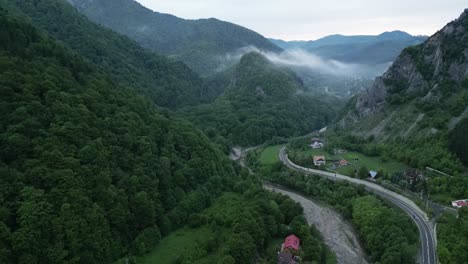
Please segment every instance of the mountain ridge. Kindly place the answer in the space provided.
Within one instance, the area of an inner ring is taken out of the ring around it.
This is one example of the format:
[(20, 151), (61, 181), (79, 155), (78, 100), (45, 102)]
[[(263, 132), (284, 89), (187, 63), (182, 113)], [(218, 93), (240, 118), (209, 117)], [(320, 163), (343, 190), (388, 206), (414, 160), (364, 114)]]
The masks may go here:
[[(423, 146), (430, 149), (425, 142), (430, 142), (444, 151), (449, 149), (449, 141), (464, 142), (459, 138), (454, 138), (449, 136), (459, 123), (463, 124), (468, 112), (468, 41), (468, 9), (461, 14), (459, 18), (449, 23), (420, 45), (406, 48), (384, 74), (376, 79), (373, 85), (355, 98), (343, 117), (337, 124), (337, 129), (344, 129), (349, 130), (354, 134), (382, 143), (401, 142), (420, 142), (419, 147)], [(462, 160), (468, 160), (463, 156), (458, 156)], [(467, 155), (462, 150), (459, 155)]]
[(208, 75), (214, 72), (222, 63), (221, 59), (225, 54), (234, 52), (241, 48), (248, 46), (254, 46), (263, 50), (277, 52), (282, 50), (254, 31), (238, 25), (213, 18), (193, 20), (187, 20), (172, 15), (155, 12), (132, 0), (119, 0), (115, 1), (103, 0), (85, 1), (67, 0), (92, 21), (112, 29), (137, 41), (144, 47), (161, 54), (172, 56), (183, 61), (197, 72), (203, 75)]
[(423, 36), (413, 36), (403, 31), (396, 30), (384, 32), (378, 35), (350, 35), (350, 36), (338, 34), (331, 35), (312, 41), (295, 41), (287, 42), (280, 40), (271, 40), (272, 42), (285, 49), (301, 49), (316, 55), (325, 59), (331, 59), (350, 63), (367, 64), (372, 65), (385, 63), (393, 61), (403, 49), (409, 46), (421, 43), (427, 37)]

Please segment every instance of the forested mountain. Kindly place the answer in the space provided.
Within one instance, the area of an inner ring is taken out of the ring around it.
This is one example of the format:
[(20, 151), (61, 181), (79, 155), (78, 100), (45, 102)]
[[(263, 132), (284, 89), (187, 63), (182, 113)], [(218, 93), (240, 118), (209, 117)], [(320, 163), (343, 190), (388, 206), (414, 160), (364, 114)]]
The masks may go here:
[(275, 65), (266, 58), (260, 54), (253, 52), (243, 56), (239, 64), (228, 70), (217, 82), (222, 85), (227, 85), (223, 92), (213, 103), (185, 109), (181, 112), (196, 124), (203, 128), (207, 135), (223, 145), (230, 145), (234, 144), (245, 146), (260, 144), (275, 137), (288, 137), (305, 134), (324, 126), (334, 118), (338, 105), (336, 101), (326, 102), (331, 98), (311, 94), (306, 90), (301, 81), (291, 70)]
[(198, 76), (182, 63), (156, 55), (142, 48), (136, 42), (107, 29), (94, 24), (78, 12), (64, 0), (0, 0), (0, 5), (14, 12), (22, 15), (48, 34), (58, 40), (78, 54), (97, 65), (111, 77), (113, 81), (124, 87), (137, 90), (142, 94), (150, 98), (159, 105), (173, 109), (183, 106), (196, 104), (204, 99), (207, 92), (203, 90), (202, 82)]
[(214, 19), (186, 20), (171, 15), (154, 12), (144, 7), (134, 0), (67, 0), (94, 22), (112, 29), (137, 41), (144, 47), (164, 55), (170, 55), (183, 61), (200, 74), (207, 75), (217, 71), (225, 63), (223, 59), (226, 54), (234, 52), (243, 47), (253, 46), (266, 51), (281, 51), (281, 49), (256, 32), (234, 24)]
[(373, 86), (352, 100), (348, 106), (343, 117), (336, 127), (338, 133), (351, 133), (359, 138), (348, 138), (347, 142), (371, 153), (400, 160), (413, 167), (422, 169), (431, 167), (457, 177), (437, 177), (427, 183), (432, 195), (447, 203), (456, 198), (465, 198), (468, 194), (468, 177), (461, 176), (465, 171), (460, 161), (468, 165), (465, 144), (467, 140), (466, 127), (468, 112), (468, 10), (465, 10), (460, 18), (450, 23), (422, 44), (405, 49), (387, 72), (376, 80)]
[[(200, 211), (209, 205), (212, 199), (233, 184), (235, 173), (231, 164), (223, 154), (213, 146), (203, 134), (191, 125), (157, 109), (154, 104), (131, 90), (122, 88), (111, 81), (109, 77), (80, 57), (41, 33), (29, 24), (0, 9), (0, 132), (0, 263), (111, 263), (121, 256), (144, 252), (170, 231), (183, 225), (191, 214)], [(58, 9), (51, 8), (47, 13), (54, 14)], [(30, 1), (40, 5), (44, 1)]]
[(385, 141), (396, 139), (435, 137), (445, 133), (456, 125), (467, 113), (466, 108), (468, 104), (468, 41), (468, 22), (467, 11), (465, 11), (460, 18), (449, 24), (426, 41), (421, 45), (405, 49), (388, 71), (381, 77), (377, 79), (372, 87), (358, 96), (350, 111), (342, 121), (342, 125), (350, 125), (356, 122), (356, 130), (366, 137), (373, 136), (378, 140)]
[(355, 36), (332, 35), (313, 41), (295, 41), (287, 42), (280, 40), (272, 40), (273, 43), (285, 49), (301, 49), (326, 59), (331, 59), (349, 63), (366, 64), (372, 65), (386, 63), (394, 61), (403, 49), (409, 46), (419, 44), (427, 38), (423, 36), (413, 36), (405, 32), (399, 31), (393, 31), (391, 32), (385, 32), (376, 36), (369, 35)]

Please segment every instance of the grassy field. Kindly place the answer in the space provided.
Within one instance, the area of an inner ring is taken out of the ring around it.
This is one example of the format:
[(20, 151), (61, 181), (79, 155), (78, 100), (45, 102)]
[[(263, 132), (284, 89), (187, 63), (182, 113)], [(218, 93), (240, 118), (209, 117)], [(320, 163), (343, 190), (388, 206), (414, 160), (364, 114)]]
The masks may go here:
[(396, 172), (402, 171), (407, 167), (403, 163), (395, 161), (384, 161), (378, 157), (371, 157), (355, 152), (348, 152), (340, 155), (348, 161), (359, 167), (365, 166), (369, 170), (379, 171), (381, 170), (388, 174), (392, 174)]
[[(170, 263), (177, 263), (177, 261), (180, 256), (188, 256), (201, 249), (198, 248), (200, 244), (203, 244), (207, 241), (201, 241), (205, 238), (214, 236), (210, 229), (206, 227), (201, 228), (193, 229), (182, 229), (175, 232), (164, 238), (160, 242), (151, 252), (137, 260), (137, 263), (142, 264), (152, 264), (156, 263), (161, 264)], [(209, 262), (207, 258), (212, 258), (217, 256), (205, 257), (205, 262)]]
[[(334, 160), (339, 160), (343, 158), (354, 165), (356, 166), (349, 165), (338, 168), (337, 171), (341, 174), (348, 175), (352, 175), (357, 168), (364, 166), (370, 170), (379, 171), (381, 170), (388, 174), (392, 174), (396, 172), (403, 171), (406, 167), (403, 163), (395, 161), (384, 161), (378, 157), (370, 157), (360, 153), (354, 152), (349, 152), (342, 154), (338, 155), (334, 155), (329, 153), (322, 149), (308, 149), (299, 153), (299, 155), (305, 158), (321, 155), (326, 157), (327, 161)], [(329, 161), (327, 164), (330, 165)]]
[(279, 152), (280, 148), (284, 145), (278, 145), (274, 146), (271, 146), (264, 149), (261, 154), (259, 159), (260, 163), (265, 165), (270, 164), (272, 164), (278, 161), (279, 161)]

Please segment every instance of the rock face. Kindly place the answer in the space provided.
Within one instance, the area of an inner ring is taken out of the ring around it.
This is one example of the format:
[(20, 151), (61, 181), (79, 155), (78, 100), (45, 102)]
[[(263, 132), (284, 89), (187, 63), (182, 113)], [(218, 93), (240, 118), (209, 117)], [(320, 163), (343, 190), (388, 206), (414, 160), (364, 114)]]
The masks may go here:
[(337, 123), (340, 128), (348, 128), (366, 119), (383, 113), (396, 111), (398, 117), (398, 111), (408, 105), (422, 103), (431, 104), (436, 107), (443, 106), (445, 101), (462, 90), (466, 90), (468, 81), (468, 9), (466, 9), (458, 19), (450, 23), (420, 45), (405, 49), (386, 73), (376, 79), (371, 87), (357, 96), (354, 107)]

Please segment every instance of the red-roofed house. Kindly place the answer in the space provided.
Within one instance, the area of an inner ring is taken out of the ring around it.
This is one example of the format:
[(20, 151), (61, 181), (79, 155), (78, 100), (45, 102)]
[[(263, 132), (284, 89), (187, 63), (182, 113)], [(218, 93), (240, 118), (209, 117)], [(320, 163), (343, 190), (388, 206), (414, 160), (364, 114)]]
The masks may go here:
[(340, 160), (339, 163), (340, 166), (345, 166), (349, 165), (349, 162), (346, 160)]
[(452, 202), (452, 206), (456, 208), (468, 207), (468, 199), (464, 199), (466, 200), (460, 200), (454, 201)]
[(293, 235), (287, 236), (282, 246), (282, 251), (287, 249), (296, 250), (296, 251), (299, 250), (300, 244), (300, 240), (297, 236)]
[(313, 156), (313, 161), (315, 166), (319, 166), (324, 165), (326, 164), (326, 160), (325, 156)]

